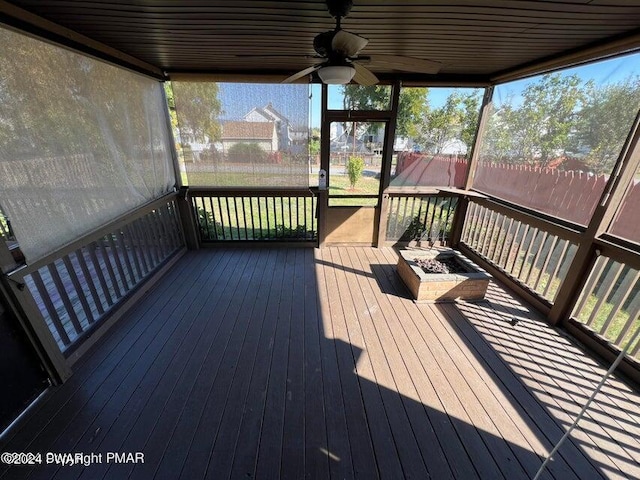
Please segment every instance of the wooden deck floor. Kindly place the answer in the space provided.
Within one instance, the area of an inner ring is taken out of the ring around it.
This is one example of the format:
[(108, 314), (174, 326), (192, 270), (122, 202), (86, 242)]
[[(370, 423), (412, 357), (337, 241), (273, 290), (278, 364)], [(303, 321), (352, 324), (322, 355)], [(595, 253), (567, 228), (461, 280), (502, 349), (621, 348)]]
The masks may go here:
[[(561, 333), (545, 324), (498, 285), (491, 285), (488, 301), (474, 304), (414, 305), (395, 274), (396, 253), (390, 249), (343, 247), (324, 249), (225, 249), (191, 252), (75, 366), (75, 375), (64, 385), (51, 390), (1, 443), (0, 451), (103, 454), (102, 462), (87, 466), (0, 467), (6, 478), (114, 479), (337, 478), (531, 479), (548, 451), (562, 435), (605, 371)], [(640, 393), (618, 379), (611, 379), (576, 433), (551, 463), (544, 479), (640, 478)], [(106, 452), (144, 452), (144, 463), (119, 465), (106, 463)]]

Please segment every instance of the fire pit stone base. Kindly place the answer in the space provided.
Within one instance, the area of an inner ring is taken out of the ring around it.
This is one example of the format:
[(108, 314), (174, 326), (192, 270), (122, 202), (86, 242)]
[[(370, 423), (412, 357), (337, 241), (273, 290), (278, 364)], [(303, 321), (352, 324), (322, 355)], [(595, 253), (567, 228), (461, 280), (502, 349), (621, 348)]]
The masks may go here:
[[(415, 302), (452, 302), (456, 300), (476, 301), (484, 298), (491, 277), (488, 273), (459, 252), (452, 249), (408, 249), (400, 251), (397, 268), (398, 273), (412, 294)], [(415, 262), (418, 258), (422, 259), (431, 258), (438, 260), (449, 258), (454, 260), (461, 268), (462, 272), (456, 273), (427, 273)]]

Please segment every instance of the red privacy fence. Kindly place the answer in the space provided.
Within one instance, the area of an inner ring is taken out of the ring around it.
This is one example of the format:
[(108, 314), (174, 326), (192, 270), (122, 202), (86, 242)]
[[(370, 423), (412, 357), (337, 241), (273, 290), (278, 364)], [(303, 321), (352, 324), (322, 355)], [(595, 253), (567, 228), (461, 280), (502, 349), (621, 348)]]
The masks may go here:
[(435, 156), (411, 152), (402, 152), (398, 154), (395, 175), (392, 179), (391, 186), (447, 186), (460, 188), (464, 186), (467, 166), (467, 160), (461, 157), (456, 156), (442, 155)]
[(587, 224), (599, 201), (609, 176), (601, 175), (595, 175), (579, 171), (559, 171), (555, 169), (542, 168), (528, 165), (518, 165), (487, 163), (480, 163), (476, 172), (474, 183), (475, 189), (524, 206), (583, 225)]
[[(474, 189), (511, 202), (560, 218), (586, 226), (601, 197), (609, 175), (596, 175), (576, 170), (564, 171), (527, 165), (480, 162), (474, 180)], [(392, 179), (391, 186), (444, 186), (463, 187), (467, 164), (466, 159), (454, 156), (436, 156), (403, 151), (397, 157), (396, 176)], [(640, 180), (635, 180), (623, 203), (619, 214), (611, 229), (612, 234), (631, 240), (640, 241)]]

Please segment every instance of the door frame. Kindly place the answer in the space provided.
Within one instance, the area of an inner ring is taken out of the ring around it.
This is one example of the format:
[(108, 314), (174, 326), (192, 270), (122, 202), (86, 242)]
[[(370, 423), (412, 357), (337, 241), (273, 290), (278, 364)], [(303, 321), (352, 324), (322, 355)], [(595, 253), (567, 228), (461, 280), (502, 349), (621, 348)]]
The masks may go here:
[(326, 219), (333, 207), (329, 207), (330, 165), (330, 125), (334, 122), (380, 122), (385, 123), (385, 134), (383, 147), (379, 191), (373, 227), (374, 231), (373, 246), (380, 246), (384, 245), (387, 220), (388, 195), (385, 193), (389, 186), (394, 143), (401, 82), (397, 81), (391, 85), (391, 101), (390, 110), (381, 111), (373, 110), (354, 111), (350, 110), (328, 110), (328, 88), (326, 84), (322, 84), (321, 122), (320, 168), (326, 172), (327, 190), (321, 190), (318, 200), (318, 246), (321, 248), (325, 246), (327, 231), (327, 224)]

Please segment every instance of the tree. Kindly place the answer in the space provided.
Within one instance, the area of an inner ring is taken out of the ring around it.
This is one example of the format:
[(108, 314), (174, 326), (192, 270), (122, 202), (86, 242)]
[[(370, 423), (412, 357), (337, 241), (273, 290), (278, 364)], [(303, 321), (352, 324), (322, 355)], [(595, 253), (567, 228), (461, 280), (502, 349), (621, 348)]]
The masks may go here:
[(363, 173), (365, 164), (363, 159), (361, 157), (357, 157), (351, 156), (348, 160), (346, 166), (347, 173), (349, 178), (351, 189), (354, 189), (357, 182), (361, 177)]
[[(391, 98), (391, 87), (383, 85), (368, 86), (352, 85), (345, 85), (343, 92), (343, 106), (345, 110), (389, 110)], [(412, 136), (416, 134), (415, 125), (420, 117), (427, 99), (428, 93), (428, 88), (402, 88), (400, 92), (396, 128), (396, 136)]]
[(429, 108), (428, 103), (424, 106), (421, 120), (416, 123), (416, 141), (436, 154), (441, 153), (452, 140), (460, 140), (465, 144), (468, 155), (474, 143), (479, 112), (480, 98), (479, 91), (464, 93), (456, 90), (451, 93), (445, 101), (444, 105), (438, 108)]
[(545, 74), (527, 85), (522, 92), (520, 101), (516, 103), (514, 97), (510, 97), (493, 111), (489, 119), (481, 157), (494, 160), (522, 164), (548, 165), (549, 161), (565, 154), (575, 142), (575, 130), (584, 98), (581, 80), (577, 75), (565, 75), (561, 73)]
[(470, 155), (475, 142), (481, 102), (482, 97), (481, 90), (477, 90), (461, 95), (461, 100), (463, 112), (461, 120), (460, 140), (467, 146), (467, 156)]
[(579, 114), (576, 129), (574, 148), (575, 154), (579, 156), (584, 154), (584, 160), (593, 173), (610, 173), (619, 155), (632, 123), (640, 105), (640, 76), (626, 78), (618, 83), (602, 86), (596, 86), (593, 82), (589, 82), (585, 85), (584, 98), (584, 105)]
[(309, 151), (310, 155), (318, 155), (320, 152), (320, 128), (315, 127), (310, 130), (309, 139)]
[(462, 113), (458, 105), (460, 101), (458, 94), (454, 92), (446, 99), (444, 106), (435, 109), (425, 110), (423, 120), (419, 125), (417, 139), (419, 143), (437, 155), (447, 146), (447, 143), (456, 137), (460, 131), (461, 127)]
[(569, 140), (575, 121), (574, 115), (579, 108), (583, 97), (580, 78), (576, 75), (567, 76), (558, 73), (543, 75), (540, 80), (527, 86), (522, 94), (523, 102), (518, 112), (515, 132), (519, 138), (521, 160), (527, 163), (536, 163), (544, 166), (552, 159), (562, 154), (569, 144)]
[(182, 136), (188, 135), (201, 143), (213, 143), (221, 138), (221, 126), (218, 119), (222, 111), (221, 103), (218, 97), (219, 90), (217, 84), (213, 82), (171, 82), (172, 95), (167, 97), (169, 101), (173, 100), (177, 119)]

